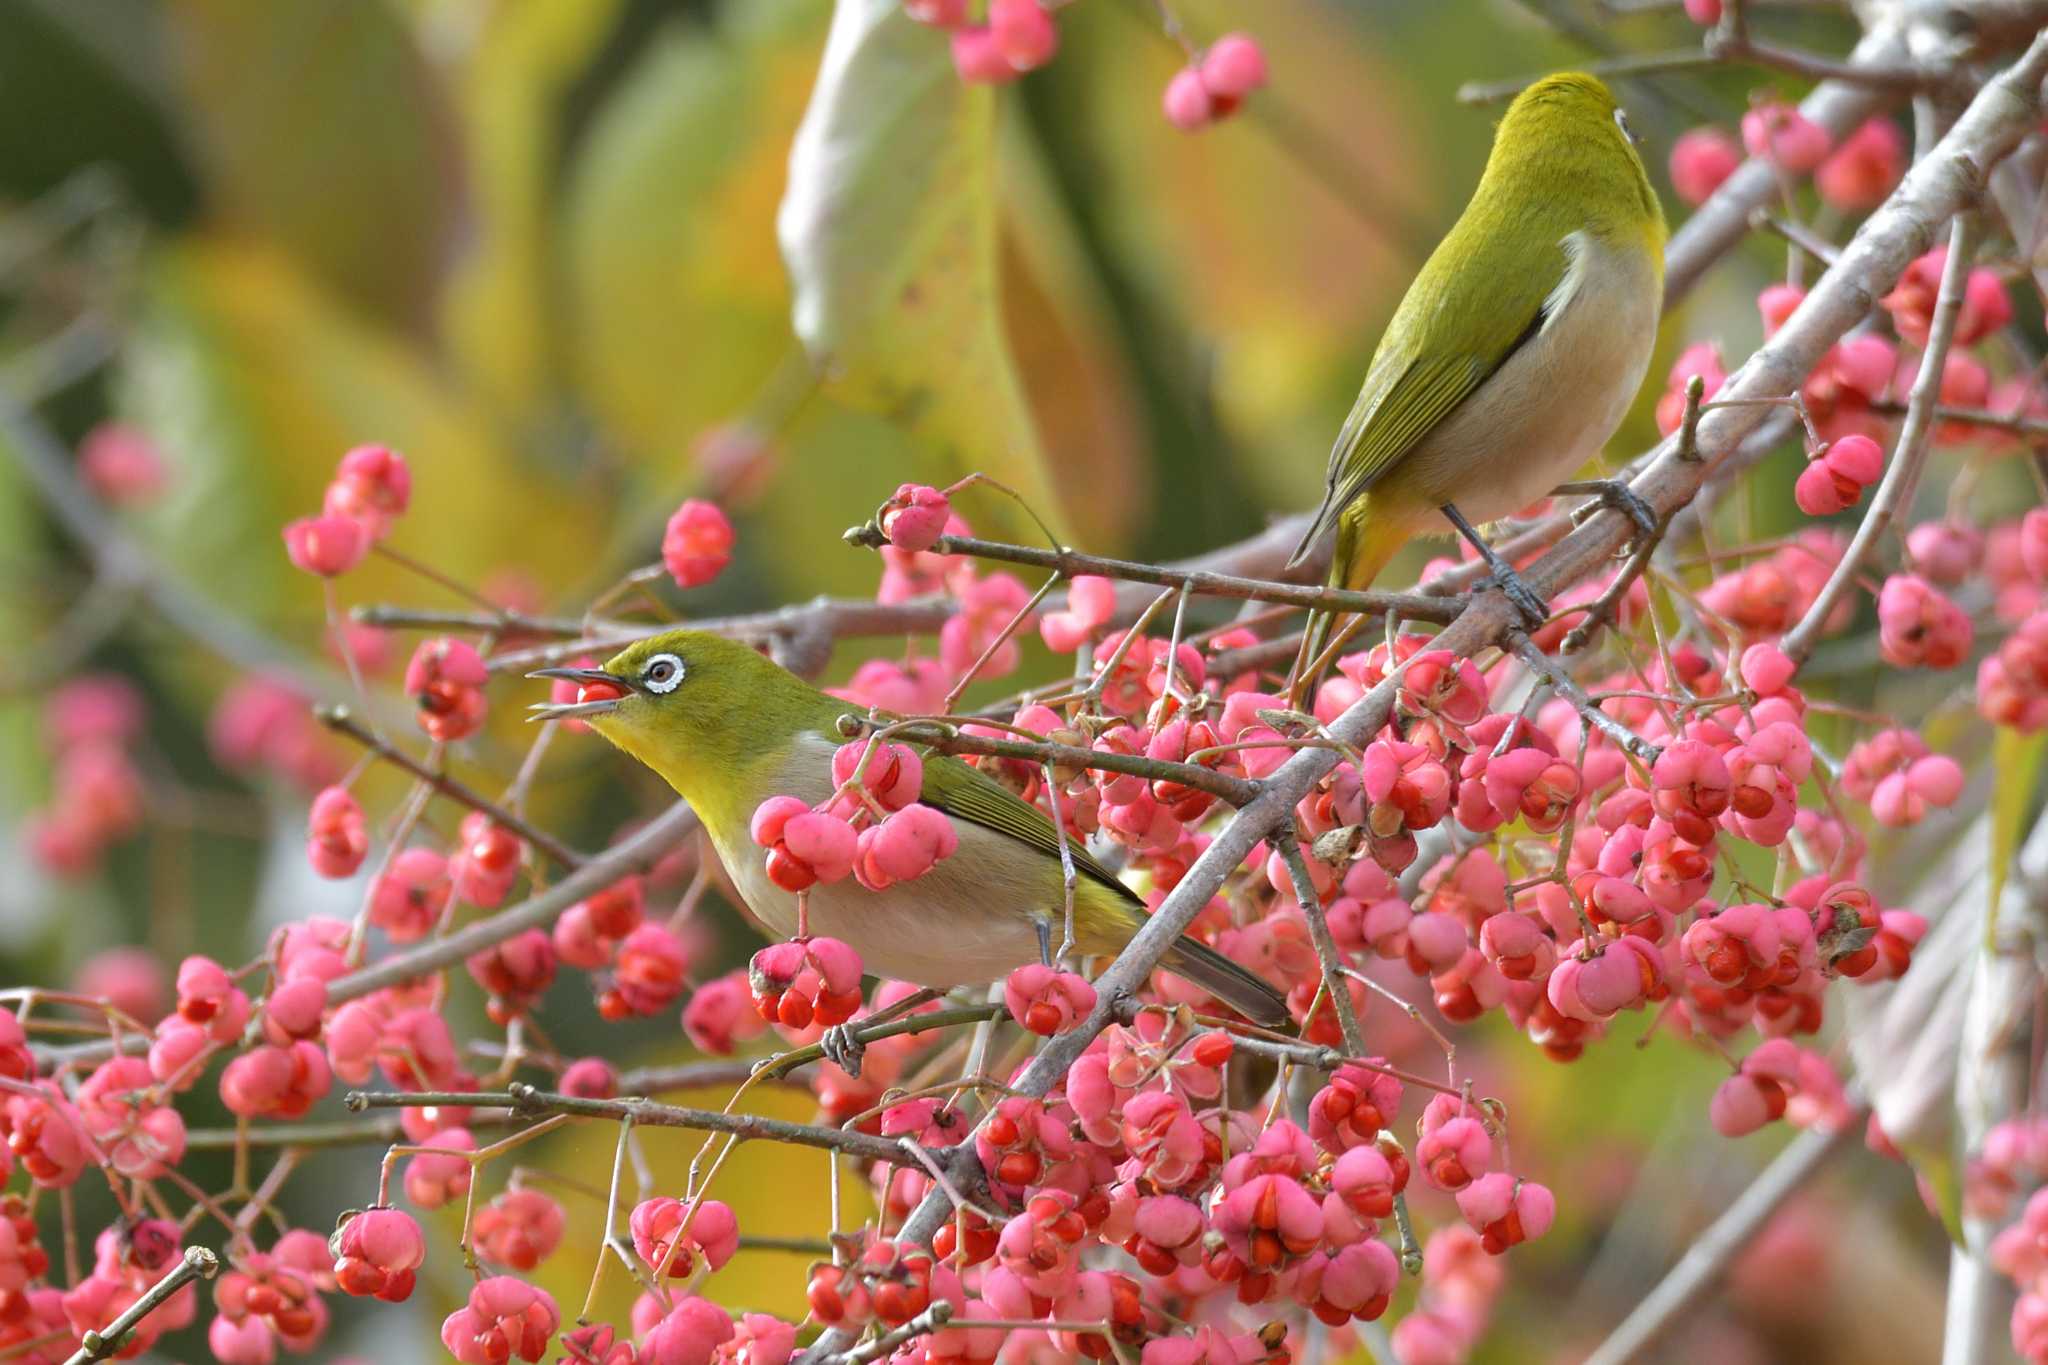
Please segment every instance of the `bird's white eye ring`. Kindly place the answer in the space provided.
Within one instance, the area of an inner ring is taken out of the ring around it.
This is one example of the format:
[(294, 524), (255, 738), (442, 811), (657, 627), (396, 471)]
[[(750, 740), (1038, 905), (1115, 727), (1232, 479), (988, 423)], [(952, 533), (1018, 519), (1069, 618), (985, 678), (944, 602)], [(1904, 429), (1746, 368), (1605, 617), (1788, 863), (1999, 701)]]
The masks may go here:
[(683, 662), (678, 656), (670, 653), (654, 655), (643, 668), (640, 680), (648, 691), (658, 694), (666, 694), (675, 690), (683, 680), (685, 670)]
[(1614, 119), (1622, 134), (1633, 144), (1640, 145), (1641, 140), (1634, 132), (1623, 109), (1617, 107), (1614, 112)]

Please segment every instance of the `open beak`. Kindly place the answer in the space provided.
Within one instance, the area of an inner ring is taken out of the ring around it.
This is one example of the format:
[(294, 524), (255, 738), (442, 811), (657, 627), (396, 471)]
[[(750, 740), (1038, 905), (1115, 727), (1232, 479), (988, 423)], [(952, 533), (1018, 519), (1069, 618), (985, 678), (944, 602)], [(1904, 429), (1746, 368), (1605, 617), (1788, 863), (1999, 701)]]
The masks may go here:
[(626, 682), (600, 668), (552, 667), (532, 671), (527, 674), (528, 678), (571, 681), (581, 685), (602, 684), (614, 690), (616, 695), (590, 700), (563, 703), (553, 702), (534, 703), (529, 708), (531, 720), (586, 718), (611, 712), (633, 690)]

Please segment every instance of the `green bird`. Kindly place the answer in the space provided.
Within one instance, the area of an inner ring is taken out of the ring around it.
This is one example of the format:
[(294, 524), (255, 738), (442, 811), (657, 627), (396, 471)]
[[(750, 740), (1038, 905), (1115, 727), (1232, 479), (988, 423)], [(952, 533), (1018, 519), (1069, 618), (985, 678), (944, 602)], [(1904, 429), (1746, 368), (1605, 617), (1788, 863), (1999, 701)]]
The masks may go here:
[[(798, 930), (797, 896), (772, 882), (749, 830), (754, 810), (769, 797), (787, 793), (815, 806), (833, 794), (832, 755), (846, 740), (840, 718), (867, 716), (862, 707), (825, 695), (743, 643), (696, 631), (676, 630), (635, 643), (598, 668), (549, 668), (528, 676), (567, 679), (618, 695), (533, 708), (539, 716), (577, 718), (664, 778), (693, 807), (737, 890), (758, 921), (785, 938)], [(951, 818), (959, 847), (924, 875), (874, 892), (849, 879), (809, 888), (808, 921), (811, 932), (845, 940), (876, 973), (939, 989), (991, 981), (1047, 954), (1065, 919), (1065, 890), (1059, 838), (1048, 815), (984, 773), (952, 757), (926, 753), (920, 799)], [(1066, 841), (1078, 877), (1072, 929), (1083, 954), (1112, 956), (1124, 947), (1147, 920), (1145, 903), (1078, 842)], [(1172, 947), (1163, 964), (1263, 1025), (1283, 1025), (1289, 1017), (1283, 997), (1257, 975), (1185, 936)]]
[[(1332, 526), (1337, 534), (1328, 582), (1343, 589), (1367, 589), (1394, 554), (1418, 535), (1460, 533), (1478, 548), (1499, 585), (1533, 627), (1547, 617), (1546, 605), (1480, 537), (1475, 527), (1511, 514), (1548, 492), (1593, 492), (1626, 511), (1645, 534), (1655, 534), (1655, 517), (1624, 485), (1605, 481), (1558, 485), (1602, 451), (1642, 382), (1652, 351), (1661, 306), (1666, 223), (1623, 113), (1604, 84), (1590, 75), (1565, 73), (1543, 79), (1520, 93), (1501, 121), (1481, 180), (1463, 213), (1415, 278), (1381, 339), (1363, 386), (1331, 450), (1324, 500), (1289, 565), (1299, 564)], [(1323, 651), (1331, 618), (1319, 613), (1305, 634), (1303, 665)]]

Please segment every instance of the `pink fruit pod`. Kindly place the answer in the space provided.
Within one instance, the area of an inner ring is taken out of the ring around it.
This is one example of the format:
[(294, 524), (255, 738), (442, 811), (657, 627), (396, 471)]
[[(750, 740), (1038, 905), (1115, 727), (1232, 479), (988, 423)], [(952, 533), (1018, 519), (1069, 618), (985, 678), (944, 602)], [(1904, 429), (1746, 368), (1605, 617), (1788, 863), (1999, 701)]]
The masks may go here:
[(1721, 1083), (1710, 1102), (1709, 1115), (1714, 1128), (1725, 1137), (1739, 1137), (1755, 1131), (1783, 1114), (1786, 1101), (1784, 1091), (1775, 1081), (1739, 1074)]
[(1885, 461), (1885, 449), (1868, 435), (1851, 434), (1829, 444), (1822, 456), (1833, 473), (1860, 486), (1868, 486), (1882, 477)]
[(383, 445), (362, 445), (348, 450), (338, 463), (336, 474), (325, 492), (322, 509), (328, 515), (349, 517), (361, 522), (370, 539), (382, 539), (393, 521), (408, 509), (413, 480), (403, 455)]
[(1794, 484), (1794, 500), (1799, 509), (1808, 516), (1820, 517), (1834, 515), (1852, 505), (1854, 500), (1853, 489), (1846, 496), (1842, 483), (1823, 460), (1816, 460), (1809, 463), (1801, 472)]
[(968, 15), (967, 0), (904, 0), (904, 8), (909, 17), (918, 22), (937, 27), (950, 29), (966, 23)]
[(1416, 1164), (1424, 1179), (1437, 1188), (1449, 1191), (1459, 1190), (1483, 1173), (1491, 1161), (1491, 1139), (1478, 1119), (1466, 1115), (1445, 1120), (1423, 1135), (1416, 1146)]
[(347, 789), (330, 785), (316, 796), (309, 811), (307, 849), (309, 863), (317, 874), (331, 878), (347, 878), (359, 869), (367, 854), (368, 844), (365, 818), (360, 805)]
[(334, 577), (347, 572), (361, 562), (368, 550), (369, 540), (359, 522), (343, 516), (320, 516), (298, 519), (283, 528), (283, 538), (291, 564), (303, 571), (323, 577)]
[(1743, 141), (1750, 155), (1771, 161), (1787, 173), (1797, 175), (1812, 171), (1827, 157), (1830, 147), (1828, 133), (1790, 104), (1775, 101), (1756, 105), (1742, 119)]
[(713, 503), (700, 499), (688, 499), (683, 502), (667, 523), (662, 544), (663, 565), (680, 588), (691, 588), (705, 585), (716, 579), (730, 561), (736, 537), (732, 524), (723, 511)]
[(1207, 125), (1216, 117), (1215, 101), (1197, 68), (1190, 66), (1179, 71), (1170, 79), (1162, 95), (1162, 110), (1168, 122), (1182, 131), (1195, 131)]
[(1722, 129), (1703, 127), (1689, 130), (1674, 140), (1667, 167), (1674, 190), (1683, 202), (1696, 207), (1710, 197), (1743, 162), (1742, 149), (1734, 138)]
[(922, 758), (908, 745), (857, 740), (840, 746), (835, 752), (833, 762), (833, 780), (842, 786), (854, 780), (856, 773), (869, 795), (887, 811), (900, 810), (917, 800), (923, 778)]
[(988, 25), (963, 24), (952, 31), (950, 40), (952, 56), (957, 75), (967, 84), (1002, 84), (1016, 80), (1021, 73), (1008, 60)]
[(1455, 1199), (1468, 1225), (1481, 1234), (1482, 1245), (1489, 1254), (1498, 1255), (1523, 1241), (1543, 1236), (1555, 1219), (1555, 1198), (1545, 1186), (1496, 1171), (1480, 1177), (1458, 1193)]
[(1020, 72), (1037, 69), (1050, 61), (1057, 51), (1059, 42), (1058, 30), (1051, 15), (1038, 0), (989, 0), (988, 25), (995, 46), (1012, 68)]
[(302, 976), (282, 983), (274, 988), (265, 1002), (263, 1016), (265, 1035), (271, 1043), (281, 1046), (297, 1040), (317, 1038), (327, 1000), (327, 987), (324, 980), (313, 976)]
[(467, 1305), (446, 1317), (440, 1333), (444, 1347), (461, 1365), (502, 1365), (511, 1359), (537, 1363), (546, 1355), (548, 1343), (561, 1323), (559, 1311), (551, 1294), (513, 1276), (499, 1276), (479, 1281), (471, 1291)]
[(1217, 39), (1203, 56), (1199, 67), (1201, 82), (1218, 101), (1230, 101), (1233, 105), (1255, 90), (1264, 86), (1269, 78), (1266, 56), (1256, 40), (1241, 32), (1231, 32)]
[(883, 533), (895, 548), (914, 553), (928, 551), (945, 533), (953, 511), (945, 494), (930, 486), (905, 483), (882, 505), (877, 518)]
[(1851, 212), (1866, 211), (1882, 203), (1902, 177), (1906, 159), (1904, 140), (1896, 124), (1881, 115), (1868, 120), (1853, 131), (1816, 171), (1815, 184), (1822, 198), (1834, 208)]
[(950, 856), (958, 848), (958, 837), (947, 815), (933, 807), (915, 802), (860, 833), (854, 872), (863, 885), (872, 890), (881, 890), (896, 882), (915, 879), (930, 871), (936, 863)]
[(1745, 649), (1740, 659), (1738, 670), (1744, 684), (1760, 697), (1772, 696), (1786, 690), (1797, 670), (1797, 665), (1776, 644), (1762, 640)]
[(1049, 1037), (1067, 1030), (1094, 1008), (1097, 998), (1096, 990), (1084, 977), (1040, 964), (1029, 964), (1013, 971), (1005, 981), (1005, 1002), (1013, 1018), (1032, 1032)]

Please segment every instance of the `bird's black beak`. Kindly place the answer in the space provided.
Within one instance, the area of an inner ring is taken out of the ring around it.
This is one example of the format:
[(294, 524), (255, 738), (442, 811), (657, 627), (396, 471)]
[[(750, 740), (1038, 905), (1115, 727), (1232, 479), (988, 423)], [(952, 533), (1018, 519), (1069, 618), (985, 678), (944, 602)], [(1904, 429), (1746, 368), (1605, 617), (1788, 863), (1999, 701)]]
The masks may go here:
[(531, 720), (545, 720), (586, 718), (610, 712), (633, 690), (628, 682), (600, 668), (552, 667), (529, 672), (526, 676), (535, 679), (566, 680), (582, 684), (605, 684), (616, 690), (616, 696), (564, 703), (551, 702), (535, 703), (529, 707)]

